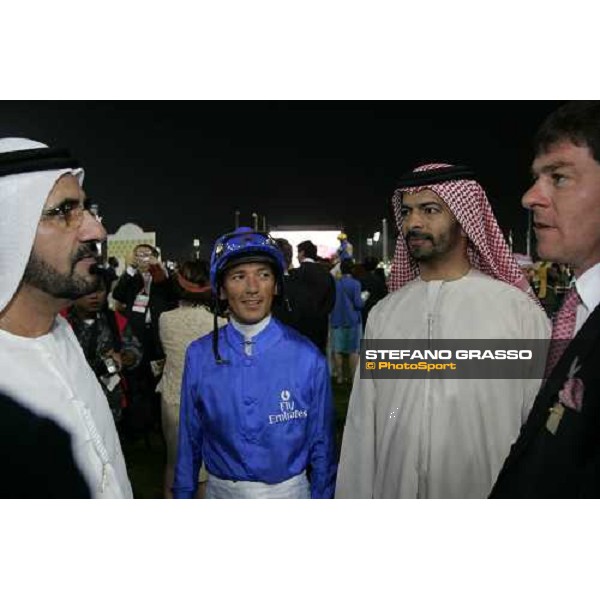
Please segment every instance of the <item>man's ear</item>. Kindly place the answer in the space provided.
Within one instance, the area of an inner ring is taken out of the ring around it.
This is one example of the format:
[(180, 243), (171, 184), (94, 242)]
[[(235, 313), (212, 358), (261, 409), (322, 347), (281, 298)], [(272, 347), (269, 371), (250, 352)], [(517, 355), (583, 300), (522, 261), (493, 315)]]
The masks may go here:
[(223, 301), (227, 300), (227, 296), (223, 288), (224, 287), (219, 287), (219, 292), (218, 294), (219, 300), (223, 300)]

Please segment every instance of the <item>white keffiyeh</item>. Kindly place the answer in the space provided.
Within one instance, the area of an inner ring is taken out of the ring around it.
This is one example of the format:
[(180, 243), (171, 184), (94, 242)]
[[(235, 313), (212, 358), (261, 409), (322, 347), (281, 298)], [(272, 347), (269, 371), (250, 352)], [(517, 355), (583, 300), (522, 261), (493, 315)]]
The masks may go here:
[[(0, 312), (4, 310), (18, 289), (32, 249), (40, 216), (45, 202), (56, 181), (64, 174), (71, 174), (78, 178), (81, 186), (85, 174), (82, 169), (67, 169), (61, 169), (9, 175), (0, 177)], [(23, 138), (1, 138), (0, 143), (0, 153), (31, 149), (46, 148), (46, 144)]]

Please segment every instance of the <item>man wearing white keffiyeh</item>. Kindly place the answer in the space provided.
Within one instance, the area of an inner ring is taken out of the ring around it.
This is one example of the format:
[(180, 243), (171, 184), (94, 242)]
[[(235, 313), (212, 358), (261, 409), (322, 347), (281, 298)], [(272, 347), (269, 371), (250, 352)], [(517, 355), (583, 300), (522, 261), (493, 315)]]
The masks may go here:
[(28, 409), (57, 423), (70, 434), (74, 458), (94, 497), (126, 498), (133, 496), (115, 426), (105, 397), (70, 327), (57, 313), (72, 301), (96, 289), (97, 244), (105, 239), (106, 231), (88, 210), (82, 187), (83, 171), (67, 151), (52, 149), (41, 143), (21, 138), (6, 138), (0, 140), (0, 271), (0, 388)]
[[(403, 177), (393, 198), (400, 234), (390, 280), (390, 290), (397, 290), (378, 303), (370, 313), (365, 332), (366, 339), (547, 339), (549, 326), (541, 307), (526, 293), (527, 287), (502, 235), (483, 190), (468, 168), (439, 164), (421, 166)], [(505, 457), (529, 411), (540, 380), (412, 379), (389, 379), (361, 378), (357, 369), (344, 433), (336, 492), (337, 498), (486, 498)]]

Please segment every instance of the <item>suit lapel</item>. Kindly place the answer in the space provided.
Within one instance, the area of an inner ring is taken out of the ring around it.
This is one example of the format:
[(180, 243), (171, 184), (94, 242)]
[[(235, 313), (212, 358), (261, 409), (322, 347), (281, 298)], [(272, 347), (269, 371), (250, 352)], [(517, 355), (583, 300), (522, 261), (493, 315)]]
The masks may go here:
[(576, 358), (581, 365), (593, 349), (600, 341), (600, 304), (588, 318), (575, 337), (568, 346), (553, 370), (549, 378), (544, 382), (537, 395), (534, 405), (527, 421), (521, 431), (518, 439), (507, 459), (505, 467), (512, 463), (521, 455), (545, 424), (548, 417), (548, 410), (552, 404), (555, 397), (562, 387), (572, 364)]
[(569, 370), (576, 358), (581, 365), (599, 340), (600, 326), (600, 304), (592, 313), (585, 322), (575, 337), (567, 347), (552, 372), (543, 389), (548, 388), (547, 393), (552, 396), (558, 392), (562, 385)]

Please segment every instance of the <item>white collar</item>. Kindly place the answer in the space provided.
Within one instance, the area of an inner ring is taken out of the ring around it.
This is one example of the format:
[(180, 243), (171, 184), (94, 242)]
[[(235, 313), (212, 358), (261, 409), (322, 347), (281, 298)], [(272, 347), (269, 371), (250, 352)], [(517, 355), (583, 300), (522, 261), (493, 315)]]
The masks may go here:
[(243, 336), (245, 340), (249, 340), (253, 338), (266, 328), (269, 323), (271, 319), (271, 315), (269, 314), (259, 322), (254, 324), (244, 324), (237, 321), (233, 315), (231, 317), (230, 322), (233, 328), (235, 329)]
[(300, 262), (305, 263), (315, 263), (315, 260), (311, 258), (305, 258)]
[(597, 263), (583, 273), (580, 277), (576, 279), (575, 285), (578, 293), (587, 311), (591, 314), (600, 302), (600, 263)]

